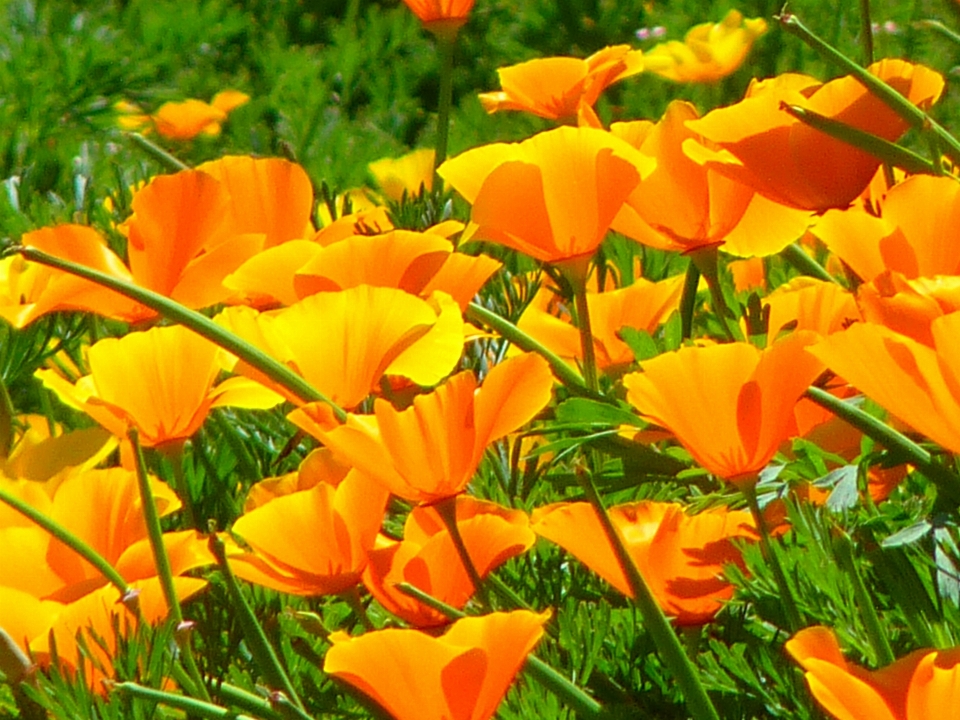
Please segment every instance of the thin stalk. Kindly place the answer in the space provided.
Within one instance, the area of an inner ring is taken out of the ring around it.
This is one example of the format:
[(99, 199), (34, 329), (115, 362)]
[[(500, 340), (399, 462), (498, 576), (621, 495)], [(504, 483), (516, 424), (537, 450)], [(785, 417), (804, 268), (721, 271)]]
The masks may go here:
[(217, 700), (250, 713), (264, 720), (284, 720), (284, 715), (274, 709), (268, 700), (235, 686), (224, 683), (216, 683), (216, 694)]
[(590, 318), (585, 281), (579, 280), (571, 283), (573, 286), (575, 306), (577, 315), (577, 320), (583, 358), (583, 373), (587, 388), (596, 393), (599, 392), (596, 357)]
[(906, 460), (918, 469), (933, 482), (944, 499), (956, 504), (960, 504), (960, 478), (936, 462), (931, 454), (905, 436), (874, 417), (864, 412), (850, 403), (839, 399), (820, 388), (810, 387), (806, 392), (806, 396), (822, 407), (826, 408), (845, 421), (888, 449), (906, 456)]
[(699, 285), (699, 281), (701, 276), (697, 265), (691, 260), (688, 265), (685, 277), (680, 303), (680, 307), (682, 334), (682, 339), (686, 340), (692, 337), (693, 319), (696, 303), (696, 297)]
[[(524, 670), (560, 699), (577, 712), (579, 716), (589, 718), (599, 718), (603, 707), (599, 703), (561, 674), (532, 654), (527, 657)], [(454, 620), (468, 617), (465, 613), (442, 602), (408, 583), (400, 583), (396, 585), (398, 590)]]
[(661, 609), (626, 548), (618, 530), (614, 525), (600, 497), (589, 471), (580, 468), (576, 475), (603, 528), (606, 536), (626, 577), (632, 593), (634, 602), (642, 614), (645, 627), (650, 634), (664, 662), (681, 688), (690, 715), (699, 720), (719, 720), (719, 715), (701, 683), (696, 669), (684, 649), (683, 645)]
[(129, 587), (121, 575), (107, 560), (81, 539), (54, 520), (19, 498), (0, 487), (0, 501), (8, 505), (25, 516), (45, 530), (78, 554), (95, 568), (113, 585), (125, 596), (129, 591)]
[(854, 77), (875, 96), (883, 102), (908, 123), (919, 130), (933, 133), (944, 145), (946, 154), (956, 163), (960, 163), (960, 142), (926, 113), (882, 80), (854, 62), (809, 30), (795, 14), (783, 13), (778, 18), (781, 28), (785, 31), (799, 38), (828, 61), (837, 65)]
[(874, 661), (880, 667), (885, 667), (893, 663), (896, 659), (886, 633), (882, 626), (871, 594), (868, 590), (856, 565), (853, 554), (851, 538), (839, 528), (833, 539), (834, 550), (840, 567), (849, 577), (853, 586), (855, 600), (864, 623), (868, 638), (874, 653)]
[(182, 503), (185, 523), (189, 529), (198, 529), (197, 519), (192, 499), (183, 469), (183, 441), (178, 441), (165, 447), (159, 451), (171, 462), (173, 472), (174, 488)]
[(210, 536), (209, 545), (210, 549), (217, 561), (238, 617), (246, 642), (266, 681), (274, 688), (282, 690), (299, 709), (304, 707), (278, 657), (260, 624), (243, 594), (238, 583), (229, 566), (223, 540), (215, 534)]
[[(141, 505), (157, 573), (170, 616), (178, 633), (183, 625), (184, 619), (174, 583), (172, 569), (163, 539), (160, 520), (139, 441), (137, 428), (130, 428), (128, 435), (134, 453)], [(210, 698), (193, 654), (188, 635), (178, 642), (186, 671), (193, 681), (194, 689), (207, 702)]]
[(215, 705), (208, 701), (202, 701), (186, 696), (149, 688), (132, 682), (125, 682), (112, 685), (112, 690), (123, 695), (147, 701), (153, 705), (160, 704), (186, 712), (189, 717), (197, 717), (212, 720), (254, 720), (249, 716), (236, 714), (234, 711)]
[(726, 302), (720, 280), (718, 250), (717, 246), (709, 246), (693, 250), (688, 253), (707, 283), (710, 293), (714, 312), (720, 319), (722, 328), (727, 339), (732, 342), (743, 339), (739, 327), (734, 328), (729, 321), (732, 314)]
[(436, 169), (446, 160), (449, 129), (449, 120), (452, 103), (454, 58), (456, 42), (456, 34), (450, 35), (436, 35), (438, 53), (440, 58), (440, 84), (438, 105), (437, 132), (435, 147), (434, 170), (434, 187), (439, 189), (442, 182), (436, 174)]
[(770, 542), (769, 528), (758, 503), (755, 483), (743, 483), (738, 486), (746, 499), (755, 523), (759, 531), (761, 552), (765, 560), (771, 568), (778, 588), (786, 617), (788, 629), (792, 635), (803, 627), (803, 621), (795, 600), (793, 592), (788, 582), (775, 549)]
[(912, 23), (912, 26), (917, 29), (930, 29), (937, 32), (950, 41), (957, 45), (960, 45), (960, 34), (944, 25), (942, 22), (934, 20), (919, 20)]
[(377, 629), (371, 620), (362, 602), (357, 586), (353, 586), (340, 595), (358, 617), (365, 630), (370, 631), (374, 631)]
[(126, 137), (135, 145), (167, 169), (176, 172), (190, 169), (190, 167), (171, 154), (142, 135), (138, 133), (126, 133)]
[(485, 585), (470, 555), (460, 532), (456, 516), (456, 497), (449, 497), (433, 505), (448, 531), (467, 574), (474, 587), (474, 591), (484, 606), (490, 605)]
[(860, 41), (861, 47), (864, 57), (864, 65), (868, 66), (874, 62), (873, 34), (871, 13), (870, 8), (870, 0), (859, 0), (860, 10), (861, 30)]
[(467, 319), (480, 325), (484, 325), (495, 331), (505, 339), (520, 349), (529, 352), (535, 352), (546, 359), (557, 379), (573, 392), (600, 400), (605, 400), (603, 396), (590, 390), (583, 379), (571, 366), (550, 350), (505, 319), (475, 303), (470, 303), (465, 314)]
[(803, 274), (828, 282), (837, 283), (837, 281), (827, 270), (808, 254), (796, 243), (791, 243), (779, 254)]
[(108, 288), (140, 303), (167, 318), (181, 324), (238, 357), (305, 402), (323, 402), (329, 405), (338, 419), (344, 422), (346, 418), (345, 411), (287, 367), (264, 352), (221, 327), (205, 316), (164, 296), (136, 285), (85, 266), (56, 257), (31, 247), (18, 246), (10, 249), (30, 261), (58, 269)]

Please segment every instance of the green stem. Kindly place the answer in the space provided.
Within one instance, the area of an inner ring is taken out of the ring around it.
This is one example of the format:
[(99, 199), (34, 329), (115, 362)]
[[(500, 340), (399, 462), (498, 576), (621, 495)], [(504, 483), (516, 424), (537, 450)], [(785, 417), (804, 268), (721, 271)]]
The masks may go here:
[(709, 289), (715, 315), (719, 318), (722, 328), (727, 339), (732, 342), (743, 339), (738, 326), (731, 326), (729, 320), (732, 314), (726, 302), (720, 279), (719, 268), (719, 255), (717, 246), (709, 246), (693, 250), (688, 253), (692, 261), (706, 281)]
[(795, 14), (784, 13), (777, 17), (783, 30), (799, 38), (827, 60), (834, 63), (854, 77), (875, 96), (883, 102), (914, 128), (933, 133), (944, 145), (946, 154), (956, 163), (960, 163), (960, 142), (922, 110), (882, 80), (848, 58), (809, 30)]
[(188, 528), (193, 529), (199, 528), (192, 498), (183, 469), (183, 440), (163, 447), (160, 451), (171, 463), (173, 472), (174, 488), (182, 503), (185, 523)]
[[(547, 689), (576, 711), (580, 717), (599, 718), (603, 707), (585, 692), (551, 667), (533, 655), (529, 655), (524, 669)], [(467, 617), (465, 613), (442, 602), (408, 583), (398, 583), (396, 589), (454, 620)]]
[[(136, 428), (130, 428), (128, 435), (134, 453), (141, 504), (157, 573), (168, 609), (178, 635), (184, 622), (182, 611), (174, 583), (172, 570), (163, 538), (160, 520), (139, 441), (139, 435)], [(200, 694), (203, 700), (211, 700), (192, 652), (188, 636), (178, 641), (185, 668), (194, 685), (194, 690)]]
[(449, 129), (449, 120), (452, 103), (453, 85), (454, 54), (456, 43), (456, 35), (449, 36), (437, 35), (436, 39), (441, 63), (440, 74), (440, 83), (434, 165), (434, 188), (441, 188), (441, 181), (436, 174), (436, 169), (446, 160)]
[(181, 324), (238, 357), (305, 402), (323, 402), (329, 405), (340, 422), (347, 420), (345, 411), (287, 367), (264, 352), (221, 327), (205, 316), (164, 296), (131, 283), (85, 266), (50, 255), (35, 248), (19, 246), (11, 249), (30, 261), (58, 269), (73, 275), (84, 278), (134, 300), (170, 319)]
[(144, 151), (155, 160), (170, 171), (177, 172), (191, 169), (187, 165), (174, 156), (139, 133), (126, 133), (126, 137), (135, 145), (140, 149)]
[(699, 720), (719, 720), (719, 715), (700, 681), (696, 668), (686, 653), (680, 640), (670, 624), (630, 555), (619, 532), (613, 523), (600, 497), (589, 471), (581, 467), (576, 474), (579, 482), (593, 508), (631, 588), (633, 599), (642, 614), (645, 627), (650, 634), (664, 662), (670, 670), (683, 693), (689, 714)]
[(485, 585), (471, 557), (460, 532), (456, 516), (456, 497), (449, 497), (433, 505), (446, 527), (476, 594), (483, 605), (489, 607), (490, 604)]
[(796, 243), (792, 243), (785, 248), (780, 254), (791, 264), (798, 270), (805, 275), (828, 282), (837, 283), (837, 281), (827, 270), (808, 254)]
[(960, 504), (960, 478), (936, 462), (931, 454), (902, 434), (891, 428), (876, 418), (864, 412), (850, 403), (839, 399), (818, 387), (809, 387), (805, 395), (819, 405), (827, 409), (877, 442), (892, 451), (906, 456), (906, 461), (913, 465), (935, 484), (940, 494), (947, 500), (955, 504)]
[(870, 0), (860, 0), (861, 38), (860, 36), (861, 47), (864, 57), (864, 64), (869, 67), (874, 61), (874, 55), (873, 38), (872, 21), (870, 7)]
[(366, 631), (375, 631), (377, 628), (371, 620), (362, 602), (357, 586), (354, 586), (340, 594), (341, 596), (357, 616)]
[(111, 564), (84, 541), (51, 518), (45, 515), (31, 505), (0, 487), (0, 501), (8, 505), (28, 518), (78, 554), (95, 568), (113, 585), (124, 595), (128, 593), (129, 587), (125, 580)]
[(586, 288), (586, 284), (583, 280), (572, 281), (577, 319), (583, 357), (583, 374), (588, 389), (595, 393), (599, 393), (596, 357), (590, 318)]
[(795, 633), (803, 627), (803, 621), (795, 600), (794, 595), (775, 549), (770, 541), (769, 529), (758, 502), (755, 485), (751, 482), (737, 484), (746, 499), (755, 523), (759, 531), (761, 552), (764, 559), (770, 566), (779, 592), (787, 623), (787, 628), (791, 634)]
[(212, 553), (216, 558), (232, 601), (247, 644), (267, 683), (273, 687), (282, 690), (298, 708), (303, 709), (303, 705), (294, 688), (275, 651), (269, 642), (261, 625), (254, 614), (229, 566), (223, 540), (214, 533), (208, 541)]
[(912, 23), (913, 27), (917, 29), (928, 29), (933, 30), (955, 44), (960, 46), (960, 34), (944, 25), (942, 22), (934, 20), (919, 20)]
[(838, 563), (851, 580), (857, 605), (860, 611), (871, 646), (874, 652), (874, 662), (879, 667), (885, 667), (893, 663), (896, 659), (886, 633), (882, 626), (870, 592), (869, 592), (857, 567), (854, 558), (851, 539), (841, 528), (834, 533), (833, 544)]
[(696, 297), (699, 285), (699, 281), (701, 276), (697, 265), (691, 260), (688, 265), (685, 276), (680, 305), (682, 333), (682, 339), (686, 340), (692, 337), (693, 322), (693, 318), (696, 305)]
[(215, 688), (217, 699), (225, 704), (248, 712), (264, 720), (284, 720), (284, 715), (273, 709), (268, 700), (235, 686), (225, 683), (216, 683)]
[(604, 396), (594, 392), (588, 388), (583, 379), (572, 367), (554, 353), (513, 324), (490, 311), (475, 303), (470, 303), (466, 312), (467, 319), (479, 325), (484, 325), (495, 331), (505, 339), (520, 349), (529, 352), (535, 352), (546, 359), (557, 379), (573, 392), (600, 400), (605, 400)]
[(147, 701), (153, 705), (160, 704), (186, 712), (188, 717), (196, 717), (214, 720), (252, 720), (249, 716), (239, 715), (233, 711), (213, 704), (207, 701), (202, 701), (186, 696), (149, 688), (132, 682), (125, 682), (112, 685), (113, 691), (135, 698)]

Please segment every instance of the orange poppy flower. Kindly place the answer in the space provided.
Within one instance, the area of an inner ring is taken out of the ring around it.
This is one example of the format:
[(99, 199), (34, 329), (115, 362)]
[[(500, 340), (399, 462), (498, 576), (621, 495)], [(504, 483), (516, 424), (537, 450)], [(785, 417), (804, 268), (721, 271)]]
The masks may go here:
[(612, 134), (622, 137), (644, 154), (656, 158), (656, 169), (635, 188), (612, 224), (612, 228), (650, 247), (683, 252), (721, 243), (726, 252), (742, 256), (775, 254), (802, 234), (809, 223), (809, 212), (789, 208), (765, 198), (749, 186), (727, 177), (710, 165), (701, 165), (687, 157), (683, 148), (691, 141), (716, 147), (690, 128), (699, 117), (695, 107), (688, 102), (675, 101), (670, 103), (662, 119), (654, 125), (646, 122), (615, 124), (611, 127)]
[[(375, 389), (384, 375), (400, 375), (420, 385), (433, 385), (447, 375), (460, 360), (464, 339), (463, 321), (458, 305), (446, 294), (437, 292), (425, 300), (396, 289), (361, 285), (343, 291), (316, 293), (287, 308), (271, 313), (261, 313), (246, 307), (228, 308), (216, 317), (216, 322), (296, 370), (311, 384), (340, 406), (354, 408)], [(243, 362), (236, 369), (272, 386), (269, 380)], [(305, 332), (305, 328), (322, 328), (322, 332)]]
[[(802, 123), (781, 108), (782, 103), (800, 106), (891, 141), (897, 140), (909, 127), (904, 120), (851, 76), (844, 76), (824, 84), (808, 76), (785, 74), (772, 79), (752, 82), (744, 100), (734, 105), (712, 111), (702, 118), (689, 123), (689, 129), (719, 146), (716, 150), (688, 141), (683, 148), (694, 159), (754, 188), (771, 199), (791, 207), (817, 211), (846, 206), (858, 196), (870, 182), (881, 162), (867, 153)], [(940, 97), (944, 86), (942, 77), (932, 70), (900, 60), (884, 59), (872, 65), (867, 69), (921, 108), (927, 108)]]
[[(634, 353), (620, 337), (621, 330), (626, 327), (653, 332), (678, 306), (682, 290), (683, 276), (676, 276), (656, 283), (641, 278), (626, 288), (599, 293), (587, 292), (587, 299), (598, 369), (607, 370), (634, 362)], [(547, 306), (554, 293), (544, 286), (520, 317), (518, 327), (564, 359), (571, 360), (582, 359), (582, 347), (579, 332), (571, 323), (568, 313), (559, 317), (549, 311)]]
[(256, 584), (293, 594), (309, 596), (339, 593), (358, 584), (381, 525), (388, 495), (379, 485), (357, 471), (352, 471), (336, 484), (323, 477), (310, 489), (280, 496), (244, 514), (233, 526), (233, 531), (255, 550), (253, 554), (238, 554), (231, 556), (231, 566), (236, 575)]
[(683, 42), (671, 41), (659, 44), (646, 52), (647, 71), (676, 82), (715, 82), (731, 74), (741, 66), (756, 39), (766, 33), (767, 25), (763, 18), (745, 19), (739, 11), (731, 9), (720, 23), (704, 23), (693, 27), (686, 34)]
[[(369, 554), (369, 563), (363, 575), (364, 584), (375, 598), (390, 612), (417, 627), (428, 627), (447, 624), (450, 620), (446, 616), (397, 590), (394, 586), (405, 581), (450, 606), (462, 609), (475, 590), (446, 527), (436, 510), (430, 506), (421, 506), (414, 509), (406, 519), (403, 541), (385, 541)], [(526, 513), (466, 496), (457, 496), (456, 513), (458, 528), (476, 570), (482, 578), (510, 558), (530, 548), (535, 540)]]
[(642, 371), (624, 377), (628, 401), (646, 418), (670, 430), (700, 465), (716, 475), (734, 483), (755, 481), (757, 473), (770, 462), (781, 443), (794, 432), (793, 409), (798, 400), (822, 370), (822, 365), (804, 350), (818, 338), (813, 332), (799, 331), (762, 351), (744, 342), (704, 347), (689, 347), (642, 362)]
[(395, 202), (401, 202), (405, 194), (410, 197), (418, 195), (422, 186), (427, 191), (432, 190), (434, 171), (435, 150), (430, 148), (423, 148), (411, 152), (398, 158), (385, 158), (369, 163), (368, 168), (386, 198)]
[(868, 282), (887, 270), (899, 272), (909, 279), (939, 275), (959, 275), (960, 269), (960, 182), (949, 176), (916, 175), (910, 177), (891, 188), (877, 205), (869, 209), (859, 204), (844, 210), (828, 211), (814, 226), (812, 233), (847, 264), (861, 279)]
[(736, 292), (748, 292), (752, 290), (766, 290), (767, 286), (766, 272), (762, 257), (753, 257), (747, 259), (733, 260), (727, 264), (727, 269), (731, 272)]
[[(709, 622), (733, 595), (734, 587), (721, 576), (725, 565), (734, 564), (745, 567), (741, 556), (733, 541), (737, 539), (755, 540), (757, 535), (749, 512), (717, 508), (690, 517), (679, 504), (644, 501), (608, 508), (611, 520), (618, 529), (630, 554), (664, 612), (679, 625), (697, 625)], [(633, 598), (629, 584), (608, 541), (594, 509), (588, 502), (575, 503), (558, 503), (535, 509), (532, 519), (534, 532), (564, 548), (621, 592)]]
[(645, 156), (623, 141), (598, 129), (560, 127), (516, 144), (493, 144), (470, 150), (444, 163), (437, 172), (473, 205), (471, 220), (478, 226), (476, 237), (505, 245), (545, 262), (556, 262), (574, 259), (588, 260), (597, 248), (624, 202), (643, 177), (649, 175), (655, 167), (655, 160)]
[(553, 378), (546, 361), (538, 355), (528, 354), (508, 360), (492, 368), (478, 390), (475, 375), (468, 371), (455, 375), (431, 393), (417, 396), (409, 409), (398, 411), (381, 398), (375, 401), (373, 416), (350, 415), (342, 426), (332, 419), (327, 405), (311, 404), (295, 411), (288, 417), (302, 429), (321, 440), (338, 457), (378, 481), (393, 494), (415, 502), (432, 503), (460, 494), (472, 478), (487, 446), (526, 423), (548, 403), (551, 397)]
[(833, 631), (824, 627), (810, 627), (801, 631), (786, 643), (786, 650), (804, 669), (810, 691), (824, 709), (839, 720), (922, 720), (953, 715), (960, 704), (960, 647), (943, 650), (918, 649), (881, 670), (869, 671), (845, 660)]
[(824, 336), (839, 331), (861, 318), (854, 295), (834, 283), (801, 276), (779, 287), (764, 299), (763, 306), (769, 308), (768, 325), (768, 345), (773, 343), (784, 330), (810, 330)]
[(474, 0), (402, 0), (419, 19), (428, 30), (439, 36), (455, 36), (459, 29), (467, 20), (474, 4)]
[(452, 624), (447, 632), (436, 638), (417, 630), (403, 629), (386, 629), (351, 638), (341, 633), (331, 635), (333, 645), (326, 654), (323, 671), (355, 687), (376, 702), (397, 720), (486, 720), (492, 716), (524, 662), (543, 634), (543, 625), (550, 615), (521, 610), (460, 619)]
[(960, 311), (960, 276), (953, 275), (907, 279), (899, 272), (887, 271), (874, 278), (871, 282), (861, 285), (858, 289), (857, 301), (865, 321), (882, 325), (932, 347), (934, 342), (930, 327), (933, 320), (938, 317)]
[(141, 443), (147, 447), (185, 441), (198, 431), (211, 408), (228, 405), (256, 408), (270, 408), (283, 400), (279, 395), (246, 378), (230, 378), (214, 386), (219, 371), (219, 347), (182, 326), (154, 327), (148, 331), (130, 333), (121, 338), (108, 338), (95, 343), (88, 351), (90, 374), (72, 384), (52, 370), (40, 370), (35, 374), (67, 404), (81, 409), (118, 437), (125, 437), (129, 427), (134, 426), (139, 430)]
[(483, 284), (502, 264), (486, 256), (471, 256), (455, 252), (451, 242), (437, 234), (395, 230), (384, 234), (351, 236), (326, 247), (310, 241), (291, 241), (257, 254), (224, 280), (224, 286), (243, 292), (249, 297), (273, 300), (289, 305), (318, 292), (343, 290), (361, 285), (397, 288), (425, 298), (437, 290), (450, 294), (463, 311)]
[[(222, 124), (227, 118), (230, 112), (249, 101), (249, 96), (237, 90), (228, 90), (217, 94), (210, 103), (195, 99), (189, 99), (178, 102), (166, 102), (151, 116), (133, 114), (134, 121), (145, 119), (153, 124), (158, 134), (168, 139), (189, 140), (201, 135), (215, 136), (220, 134)], [(121, 124), (127, 129), (134, 129), (129, 119)]]
[(934, 342), (932, 348), (880, 325), (859, 322), (844, 332), (831, 335), (809, 349), (811, 353), (825, 363), (829, 368), (900, 419), (942, 446), (954, 452), (960, 452), (960, 345), (956, 342), (960, 329), (960, 312), (934, 319), (929, 327)]
[(562, 120), (576, 117), (583, 107), (592, 108), (601, 93), (612, 84), (643, 71), (644, 63), (642, 50), (632, 50), (628, 45), (618, 45), (605, 48), (585, 59), (569, 57), (540, 58), (497, 70), (502, 91), (479, 94), (479, 98), (485, 110), (490, 113), (506, 110), (526, 111), (547, 119)]

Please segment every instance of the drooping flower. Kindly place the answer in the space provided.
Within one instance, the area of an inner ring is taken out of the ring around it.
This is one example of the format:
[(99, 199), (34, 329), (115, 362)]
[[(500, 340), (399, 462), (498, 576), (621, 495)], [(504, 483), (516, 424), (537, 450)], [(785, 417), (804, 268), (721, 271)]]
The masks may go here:
[(802, 235), (810, 220), (808, 212), (787, 207), (764, 197), (751, 187), (724, 175), (714, 167), (693, 162), (683, 151), (687, 143), (693, 141), (711, 147), (715, 146), (690, 128), (690, 124), (699, 117), (696, 108), (688, 102), (673, 101), (659, 123), (640, 122), (613, 124), (610, 132), (624, 139), (644, 154), (656, 159), (656, 168), (632, 192), (612, 224), (613, 229), (648, 246), (671, 251), (688, 252), (702, 247), (720, 245), (725, 252), (741, 256), (760, 256), (774, 254)]
[(863, 281), (868, 282), (887, 270), (903, 274), (907, 279), (960, 274), (960, 182), (949, 176), (914, 175), (895, 185), (871, 209), (857, 204), (845, 210), (830, 210), (812, 228), (812, 233), (847, 264)]
[(683, 41), (670, 41), (656, 45), (646, 53), (648, 71), (675, 82), (715, 82), (731, 74), (740, 67), (753, 45), (754, 41), (766, 32), (767, 24), (763, 18), (745, 19), (739, 11), (731, 9), (719, 23), (705, 23), (695, 26), (688, 31)]
[(124, 438), (129, 427), (137, 427), (142, 445), (149, 447), (184, 441), (197, 431), (212, 408), (227, 405), (265, 408), (274, 406), (283, 399), (279, 395), (245, 378), (231, 378), (214, 385), (220, 371), (218, 346), (182, 326), (171, 326), (130, 333), (121, 338), (108, 338), (91, 345), (88, 356), (90, 374), (72, 384), (52, 370), (39, 370), (36, 375), (65, 402), (84, 411), (117, 436)]
[(322, 476), (310, 489), (279, 496), (244, 514), (233, 526), (233, 531), (253, 548), (253, 552), (231, 556), (231, 566), (236, 575), (254, 583), (292, 594), (311, 596), (342, 592), (358, 584), (381, 525), (388, 495), (378, 484), (356, 471), (350, 471), (339, 483)]
[(804, 350), (818, 338), (813, 332), (799, 331), (762, 351), (745, 342), (705, 347), (688, 347), (641, 362), (643, 372), (627, 375), (624, 379), (628, 401), (646, 418), (670, 430), (700, 465), (719, 477), (734, 483), (753, 483), (759, 471), (769, 463), (780, 445), (794, 430), (793, 410), (798, 400), (824, 368)]
[(331, 636), (333, 645), (326, 655), (323, 668), (325, 672), (352, 685), (376, 702), (398, 720), (486, 720), (491, 717), (526, 659), (541, 637), (549, 613), (539, 615), (525, 610), (459, 619), (442, 636), (434, 638), (418, 630), (389, 629), (372, 632), (353, 639), (339, 632)]
[[(462, 608), (475, 591), (445, 524), (433, 506), (419, 506), (410, 513), (404, 527), (404, 538), (400, 541), (383, 541), (369, 555), (369, 563), (363, 575), (364, 585), (386, 609), (417, 627), (427, 627), (446, 624), (449, 620), (444, 615), (396, 589), (395, 584), (407, 582), (450, 606)], [(481, 578), (510, 558), (530, 548), (535, 540), (526, 513), (467, 496), (458, 496), (456, 500), (456, 516), (458, 528), (473, 564)]]
[[(689, 123), (689, 129), (716, 144), (720, 149), (716, 150), (688, 141), (683, 149), (694, 159), (752, 187), (769, 198), (792, 207), (816, 211), (845, 207), (857, 197), (871, 181), (880, 163), (878, 159), (801, 122), (781, 108), (782, 103), (799, 106), (891, 141), (897, 140), (909, 127), (904, 120), (850, 75), (825, 83), (803, 75), (787, 74), (772, 79), (752, 82), (744, 100), (734, 105), (712, 111), (702, 118)], [(867, 69), (921, 108), (927, 108), (939, 98), (944, 86), (942, 77), (932, 70), (900, 60), (884, 59), (872, 65)]]
[(472, 478), (487, 446), (527, 422), (550, 401), (553, 379), (546, 361), (537, 355), (529, 354), (508, 360), (494, 367), (478, 389), (475, 375), (468, 371), (455, 375), (431, 393), (417, 396), (411, 407), (399, 412), (383, 399), (376, 399), (373, 416), (350, 414), (343, 426), (333, 420), (326, 405), (308, 405), (293, 412), (289, 417), (293, 422), (332, 449), (335, 455), (378, 481), (393, 494), (415, 502), (432, 503), (460, 494)]
[(886, 667), (873, 671), (854, 665), (844, 658), (833, 631), (824, 627), (810, 627), (801, 631), (785, 644), (787, 651), (803, 667), (810, 691), (824, 709), (839, 720), (924, 720), (953, 715), (960, 702), (960, 647), (943, 650), (926, 649), (916, 650)]
[(841, 333), (835, 333), (809, 348), (809, 352), (821, 360), (825, 365), (897, 417), (942, 446), (954, 452), (960, 452), (960, 345), (956, 340), (960, 331), (960, 313), (953, 313), (933, 320), (930, 327), (933, 343), (932, 347), (882, 326), (860, 322)]
[[(750, 513), (717, 508), (691, 516), (679, 504), (644, 501), (608, 508), (611, 520), (618, 529), (628, 551), (664, 612), (679, 625), (696, 625), (709, 622), (733, 595), (734, 587), (722, 577), (725, 564), (744, 566), (741, 555), (733, 541), (739, 539), (752, 540), (758, 537)], [(592, 506), (588, 502), (559, 503), (537, 508), (532, 518), (534, 532), (564, 548), (621, 592), (632, 597), (630, 586)]]
[(632, 50), (628, 45), (618, 45), (605, 48), (585, 59), (569, 57), (542, 58), (499, 69), (498, 74), (502, 90), (497, 92), (481, 93), (479, 97), (484, 109), (489, 113), (507, 110), (526, 111), (547, 119), (560, 120), (576, 118), (584, 107), (591, 112), (600, 94), (612, 84), (643, 71), (644, 67), (642, 50)]
[[(445, 293), (436, 292), (425, 300), (397, 289), (360, 285), (338, 292), (323, 292), (312, 295), (287, 308), (270, 313), (261, 313), (246, 307), (228, 308), (215, 318), (219, 324), (296, 370), (305, 380), (338, 404), (347, 408), (355, 407), (375, 389), (384, 375), (399, 375), (421, 385), (435, 385), (451, 371), (460, 358), (464, 340), (464, 324), (458, 305)], [(271, 386), (271, 381), (244, 363), (238, 363), (237, 370)], [(304, 328), (320, 328), (320, 332), (305, 332)]]
[(476, 237), (505, 245), (545, 262), (552, 263), (577, 259), (585, 261), (592, 256), (626, 199), (641, 180), (653, 171), (656, 162), (618, 138), (598, 129), (560, 127), (516, 144), (492, 144), (470, 150), (444, 163), (437, 172), (472, 204), (471, 220), (478, 226)]

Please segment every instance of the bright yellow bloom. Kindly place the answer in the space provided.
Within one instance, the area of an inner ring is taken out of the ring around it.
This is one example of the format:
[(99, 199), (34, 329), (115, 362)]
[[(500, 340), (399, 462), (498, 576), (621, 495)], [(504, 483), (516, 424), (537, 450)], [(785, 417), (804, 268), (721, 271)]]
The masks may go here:
[(435, 150), (428, 148), (413, 151), (398, 158), (385, 158), (369, 163), (368, 168), (375, 179), (385, 197), (399, 203), (405, 194), (410, 197), (418, 195), (422, 186), (427, 192), (432, 189), (433, 183)]

